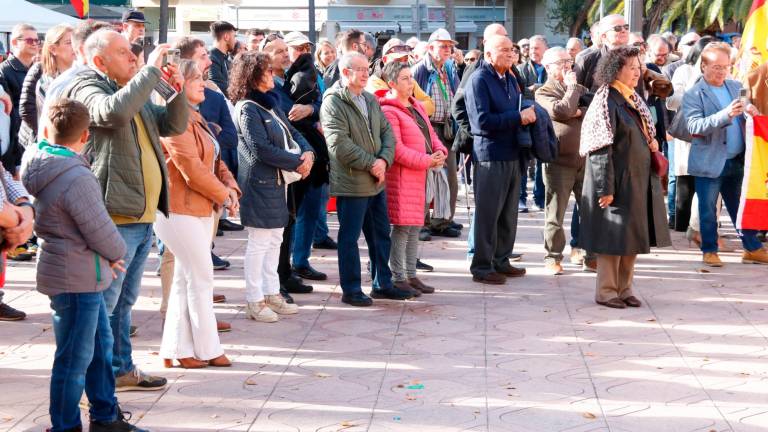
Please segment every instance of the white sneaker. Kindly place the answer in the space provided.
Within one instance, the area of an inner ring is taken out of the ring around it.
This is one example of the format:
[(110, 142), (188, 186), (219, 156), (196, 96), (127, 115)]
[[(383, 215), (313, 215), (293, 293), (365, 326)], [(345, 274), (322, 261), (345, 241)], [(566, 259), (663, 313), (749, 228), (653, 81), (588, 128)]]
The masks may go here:
[(263, 301), (259, 302), (248, 302), (246, 308), (245, 312), (247, 317), (256, 321), (261, 322), (270, 323), (278, 321), (278, 315)]
[(297, 314), (299, 310), (298, 306), (294, 304), (287, 303), (285, 299), (281, 295), (277, 294), (278, 295), (265, 295), (265, 301), (266, 305), (273, 311), (278, 314)]

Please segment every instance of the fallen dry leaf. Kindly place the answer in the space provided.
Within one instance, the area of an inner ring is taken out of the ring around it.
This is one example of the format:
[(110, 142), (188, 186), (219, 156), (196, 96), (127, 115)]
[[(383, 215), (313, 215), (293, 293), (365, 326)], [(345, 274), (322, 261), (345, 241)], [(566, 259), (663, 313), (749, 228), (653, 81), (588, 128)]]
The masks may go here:
[(255, 380), (251, 379), (247, 379), (245, 382), (246, 385), (257, 385), (257, 382)]
[(331, 375), (326, 373), (319, 372), (315, 374), (316, 377), (321, 378), (327, 378), (331, 377)]
[(590, 419), (596, 419), (597, 417), (593, 413), (589, 412), (585, 412), (581, 415), (585, 418)]
[(415, 400), (417, 399), (416, 396), (412, 395), (406, 395), (406, 400)]
[(697, 270), (698, 272), (703, 273), (710, 273), (709, 269), (701, 268)]

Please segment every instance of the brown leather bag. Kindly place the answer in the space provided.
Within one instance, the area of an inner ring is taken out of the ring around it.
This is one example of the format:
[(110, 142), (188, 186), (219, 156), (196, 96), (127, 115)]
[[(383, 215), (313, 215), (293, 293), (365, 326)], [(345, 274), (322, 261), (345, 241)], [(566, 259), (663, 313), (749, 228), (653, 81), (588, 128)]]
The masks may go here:
[(671, 81), (667, 79), (664, 75), (646, 68), (643, 79), (650, 94), (662, 99), (667, 97), (673, 93), (673, 87)]

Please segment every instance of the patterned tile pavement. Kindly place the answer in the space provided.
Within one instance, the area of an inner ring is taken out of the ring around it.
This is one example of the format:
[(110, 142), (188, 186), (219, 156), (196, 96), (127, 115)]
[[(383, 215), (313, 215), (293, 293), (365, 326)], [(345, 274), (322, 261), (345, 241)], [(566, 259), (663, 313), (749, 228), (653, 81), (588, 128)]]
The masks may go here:
[[(220, 336), (235, 367), (199, 370), (163, 369), (157, 354), (161, 331), (159, 278), (154, 274), (158, 259), (154, 254), (146, 267), (143, 291), (133, 316), (139, 335), (134, 339), (135, 361), (144, 370), (168, 377), (170, 385), (162, 392), (118, 393), (123, 409), (132, 412), (132, 422), (154, 431), (314, 431), (318, 432), (585, 431), (768, 431), (768, 267), (740, 264), (740, 252), (722, 254), (727, 266), (720, 269), (702, 269), (699, 253), (675, 232), (674, 248), (658, 250), (639, 258), (635, 291), (646, 305), (639, 309), (613, 310), (593, 304), (595, 278), (566, 263), (566, 274), (556, 277), (544, 275), (541, 213), (521, 214), (517, 247), (529, 275), (495, 288), (471, 283), (465, 256), (466, 234), (457, 241), (438, 238), (422, 245), (421, 258), (436, 267), (436, 272), (420, 274), (424, 281), (438, 287), (437, 293), (406, 302), (379, 301), (365, 310), (341, 305), (335, 253), (316, 251), (311, 264), (331, 276), (310, 295), (296, 296), (302, 312), (271, 325), (245, 320), (242, 274), (245, 234), (232, 232), (216, 240), (216, 251), (232, 261), (233, 268), (216, 273), (216, 291), (227, 295), (229, 303), (216, 305), (217, 316), (233, 323), (233, 331)], [(47, 299), (35, 291), (33, 265), (12, 263), (5, 300), (30, 314), (26, 322), (0, 323), (0, 431), (41, 431), (48, 426), (47, 393), (54, 345)], [(465, 209), (457, 218), (467, 224)], [(739, 248), (730, 230), (730, 245)]]

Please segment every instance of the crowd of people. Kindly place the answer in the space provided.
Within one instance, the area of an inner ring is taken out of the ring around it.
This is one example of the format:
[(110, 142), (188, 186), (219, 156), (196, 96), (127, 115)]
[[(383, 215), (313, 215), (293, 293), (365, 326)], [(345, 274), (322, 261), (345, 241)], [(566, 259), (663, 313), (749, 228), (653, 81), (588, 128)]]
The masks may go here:
[[(312, 292), (310, 282), (329, 278), (309, 264), (313, 248), (337, 250), (342, 303), (369, 307), (375, 299), (404, 300), (436, 292), (416, 272), (433, 268), (421, 260), (419, 243), (436, 237), (459, 238), (466, 227), (455, 221), (460, 181), (474, 189), (474, 207), (466, 232), (472, 282), (498, 285), (527, 274), (515, 247), (519, 213), (543, 210), (544, 264), (549, 275), (563, 275), (567, 238), (564, 224), (571, 197), (575, 198), (570, 227), (570, 261), (586, 272), (596, 272), (596, 303), (611, 308), (642, 307), (632, 290), (636, 256), (670, 244), (670, 230), (681, 231), (700, 247), (704, 265), (723, 266), (717, 254), (726, 247), (717, 230), (721, 202), (735, 224), (744, 172), (745, 117), (766, 112), (765, 65), (743, 78), (746, 87), (731, 77), (735, 47), (705, 35), (633, 34), (622, 15), (608, 15), (591, 27), (591, 47), (575, 37), (553, 48), (541, 34), (514, 43), (500, 23), (486, 27), (481, 48), (462, 53), (449, 31), (438, 29), (427, 40), (390, 38), (382, 47), (372, 35), (356, 30), (343, 31), (335, 41), (312, 42), (301, 32), (248, 31), (243, 44), (234, 25), (221, 21), (212, 24), (213, 47), (191, 36), (156, 46), (144, 45), (144, 14), (133, 9), (125, 13), (121, 28), (95, 21), (52, 27), (41, 44), (35, 27), (21, 23), (12, 30), (10, 57), (0, 65), (0, 100), (10, 119), (2, 145), (1, 232), (9, 259), (28, 260), (37, 254), (37, 289), (51, 299), (56, 347), (51, 384), (50, 414), (53, 432), (82, 430), (79, 405), (84, 390), (90, 404), (90, 431), (136, 431), (120, 409), (114, 392), (164, 389), (167, 379), (142, 372), (133, 362), (131, 312), (141, 292), (143, 269), (155, 243), (160, 253), (163, 329), (159, 353), (166, 367), (231, 367), (218, 336), (232, 325), (216, 319), (213, 304), (227, 299), (214, 291), (214, 272), (230, 265), (213, 252), (216, 237), (227, 231), (247, 231), (244, 261), (245, 316), (267, 324), (300, 311), (292, 296)], [(768, 264), (764, 233), (739, 229), (743, 263)], [(361, 231), (368, 246), (371, 291), (364, 292), (363, 265), (358, 246)], [(326, 212), (330, 196), (335, 197), (339, 227), (337, 241), (330, 236)], [(0, 321), (23, 320), (26, 314), (3, 302), (0, 289)], [(528, 178), (532, 178), (532, 207), (528, 200)]]

